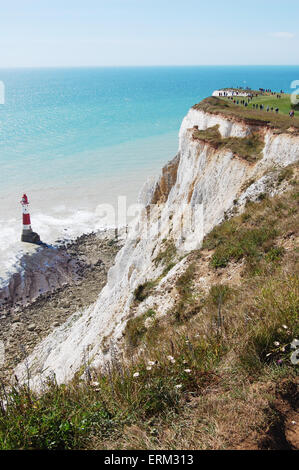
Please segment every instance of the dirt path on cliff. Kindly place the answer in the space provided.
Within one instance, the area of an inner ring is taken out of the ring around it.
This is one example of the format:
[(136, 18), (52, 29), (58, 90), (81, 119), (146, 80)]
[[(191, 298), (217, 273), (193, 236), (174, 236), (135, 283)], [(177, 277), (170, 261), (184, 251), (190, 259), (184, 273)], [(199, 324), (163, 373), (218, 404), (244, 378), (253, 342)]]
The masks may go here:
[[(0, 368), (0, 380), (7, 383), (11, 376), (16, 365), (32, 352), (36, 345), (57, 327), (64, 323), (68, 318), (77, 311), (85, 308), (95, 302), (100, 292), (106, 283), (108, 271), (113, 264), (116, 255), (123, 243), (114, 239), (113, 232), (108, 232), (81, 236), (75, 241), (57, 249), (52, 260), (51, 266), (47, 266), (49, 253), (41, 252), (39, 257), (28, 260), (28, 271), (25, 284), (27, 289), (25, 299), (34, 293), (38, 296), (35, 300), (27, 299), (27, 305), (23, 306), (24, 296), (21, 289), (22, 284), (18, 283), (16, 289), (9, 289), (15, 295), (6, 300), (6, 304), (1, 306), (0, 325), (0, 341), (4, 343), (5, 353), (4, 365)], [(39, 295), (36, 291), (47, 290)]]

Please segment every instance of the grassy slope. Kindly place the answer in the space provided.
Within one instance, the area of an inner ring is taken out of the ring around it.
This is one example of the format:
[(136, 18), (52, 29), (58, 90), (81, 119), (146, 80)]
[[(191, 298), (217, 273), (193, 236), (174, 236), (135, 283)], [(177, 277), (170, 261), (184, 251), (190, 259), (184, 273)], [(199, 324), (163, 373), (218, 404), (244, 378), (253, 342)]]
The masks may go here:
[[(128, 349), (132, 354), (142, 344), (144, 351), (140, 356), (126, 364), (115, 357), (104, 373), (92, 372), (92, 382), (86, 369), (87, 381), (75, 379), (72, 384), (58, 387), (53, 380), (44, 396), (37, 397), (25, 388), (15, 388), (12, 397), (2, 396), (11, 403), (0, 415), (0, 449), (26, 448), (67, 449), (75, 448), (118, 449), (181, 449), (270, 448), (286, 448), (291, 445), (284, 438), (283, 419), (275, 404), (280, 394), (295, 401), (294, 386), (298, 369), (290, 363), (290, 342), (299, 335), (298, 312), (299, 305), (298, 264), (298, 249), (293, 238), (298, 235), (298, 185), (290, 169), (281, 173), (281, 180), (292, 179), (292, 189), (280, 197), (266, 198), (256, 204), (249, 203), (244, 214), (236, 217), (215, 228), (205, 241), (203, 251), (189, 254), (189, 267), (177, 282), (178, 302), (165, 318), (158, 320), (154, 311), (148, 312), (142, 319), (131, 320), (128, 338), (134, 337), (134, 326), (138, 334)], [(198, 289), (197, 280), (201, 275), (203, 263), (209, 263), (209, 270), (216, 275), (237, 267), (242, 271), (241, 282), (231, 286), (214, 284), (207, 295)], [(151, 325), (146, 327), (141, 323), (151, 317)], [(222, 311), (219, 317), (219, 301)]]
[(215, 148), (218, 149), (227, 149), (232, 151), (234, 155), (236, 155), (243, 159), (247, 160), (249, 162), (255, 162), (262, 157), (262, 151), (264, 147), (264, 142), (258, 133), (252, 133), (251, 135), (244, 138), (228, 137), (230, 138), (223, 138), (220, 133), (218, 124), (216, 126), (209, 128), (205, 130), (193, 130), (193, 138), (203, 140), (201, 141), (207, 142)]

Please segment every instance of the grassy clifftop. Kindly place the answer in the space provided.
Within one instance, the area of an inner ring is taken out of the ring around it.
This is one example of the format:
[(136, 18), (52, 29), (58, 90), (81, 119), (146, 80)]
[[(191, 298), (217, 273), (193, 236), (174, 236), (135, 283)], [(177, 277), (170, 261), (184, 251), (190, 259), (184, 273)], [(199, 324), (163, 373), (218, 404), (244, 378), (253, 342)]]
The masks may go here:
[[(298, 367), (291, 363), (291, 342), (299, 336), (298, 229), (298, 171), (295, 166), (280, 173), (276, 184), (289, 181), (289, 190), (276, 198), (262, 197), (259, 203), (248, 203), (245, 212), (217, 226), (205, 240), (202, 250), (190, 253), (187, 258), (186, 269), (176, 280), (176, 301), (166, 316), (159, 317), (154, 309), (131, 321), (124, 337), (128, 361), (124, 360), (112, 351), (112, 360), (102, 372), (90, 370), (87, 363), (70, 385), (57, 386), (54, 379), (44, 386), (44, 394), (38, 397), (26, 387), (16, 386), (10, 394), (2, 388), (2, 399), (9, 404), (2, 407), (0, 415), (0, 449), (71, 449), (75, 448), (94, 449), (294, 449), (298, 445), (298, 427), (291, 422), (299, 422), (295, 411), (298, 406)], [(173, 265), (174, 251), (169, 240), (167, 248), (155, 262)], [(142, 302), (156, 286), (154, 280), (149, 290), (143, 289), (135, 293), (138, 302)], [(212, 281), (207, 292), (200, 289), (199, 282), (205, 272)]]
[[(271, 95), (258, 95), (245, 108), (241, 103), (237, 104), (228, 98), (208, 97), (201, 102), (194, 106), (194, 109), (205, 111), (214, 114), (221, 114), (225, 116), (232, 117), (246, 122), (253, 125), (267, 126), (282, 132), (290, 132), (298, 134), (299, 132), (299, 111), (295, 111), (295, 117), (291, 118), (288, 114), (292, 108), (291, 106), (290, 95), (284, 95), (280, 100)], [(263, 111), (253, 108), (253, 104), (259, 105), (263, 104), (265, 108)], [(280, 111), (277, 113), (274, 111), (266, 111), (267, 106), (275, 108), (278, 107)], [(247, 98), (241, 97), (237, 97), (233, 99), (240, 100)]]

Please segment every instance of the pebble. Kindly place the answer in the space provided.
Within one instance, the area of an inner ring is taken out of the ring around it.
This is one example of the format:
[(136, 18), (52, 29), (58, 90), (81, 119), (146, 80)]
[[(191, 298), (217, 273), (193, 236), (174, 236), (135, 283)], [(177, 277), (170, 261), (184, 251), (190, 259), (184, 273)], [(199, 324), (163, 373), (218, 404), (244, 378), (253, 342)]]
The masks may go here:
[(36, 329), (36, 325), (34, 324), (32, 324), (28, 326), (28, 331), (34, 331)]
[(12, 319), (12, 323), (19, 323), (20, 322), (20, 318), (19, 317), (15, 317), (13, 318)]

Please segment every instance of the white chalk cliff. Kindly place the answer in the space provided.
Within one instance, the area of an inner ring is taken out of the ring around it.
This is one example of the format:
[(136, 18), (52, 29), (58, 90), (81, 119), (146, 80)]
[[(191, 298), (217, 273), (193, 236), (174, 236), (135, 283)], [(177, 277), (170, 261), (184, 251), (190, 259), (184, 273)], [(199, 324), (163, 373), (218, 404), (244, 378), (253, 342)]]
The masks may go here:
[[(193, 138), (194, 126), (202, 130), (218, 125), (222, 137), (242, 137), (250, 135), (252, 131), (250, 124), (225, 116), (213, 114), (192, 108), (183, 121), (180, 131), (178, 156), (163, 169), (161, 177), (154, 184), (146, 185), (141, 195), (142, 201), (148, 209), (142, 212), (123, 249), (119, 252), (114, 266), (109, 273), (107, 285), (99, 294), (97, 302), (86, 310), (73, 315), (65, 324), (58, 328), (40, 343), (28, 360), (32, 376), (32, 386), (38, 388), (40, 383), (40, 379), (54, 372), (59, 383), (69, 380), (81, 368), (87, 350), (92, 365), (99, 366), (104, 363), (103, 338), (109, 338), (116, 344), (121, 337), (133, 302), (135, 289), (144, 282), (157, 279), (164, 269), (154, 261), (165, 245), (165, 239), (172, 239), (180, 255), (199, 248), (204, 236), (223, 220), (224, 216), (237, 206), (241, 209), (249, 196), (252, 200), (267, 189), (273, 195), (276, 190), (270, 187), (268, 174), (276, 167), (284, 167), (299, 160), (299, 137), (290, 133), (276, 133), (266, 126), (259, 130), (265, 142), (262, 158), (253, 164), (235, 155), (229, 150), (217, 150), (202, 141)], [(159, 315), (164, 314), (171, 308), (172, 299), (165, 291), (159, 300)], [(185, 264), (182, 258), (165, 277), (170, 277)], [(25, 365), (20, 363), (15, 372), (20, 378), (26, 375)], [(182, 224), (189, 210), (192, 220), (191, 224)], [(163, 292), (164, 278), (160, 282), (160, 291)], [(147, 218), (150, 206), (150, 224)], [(136, 314), (143, 312), (141, 305)], [(144, 303), (150, 306), (150, 300)]]

